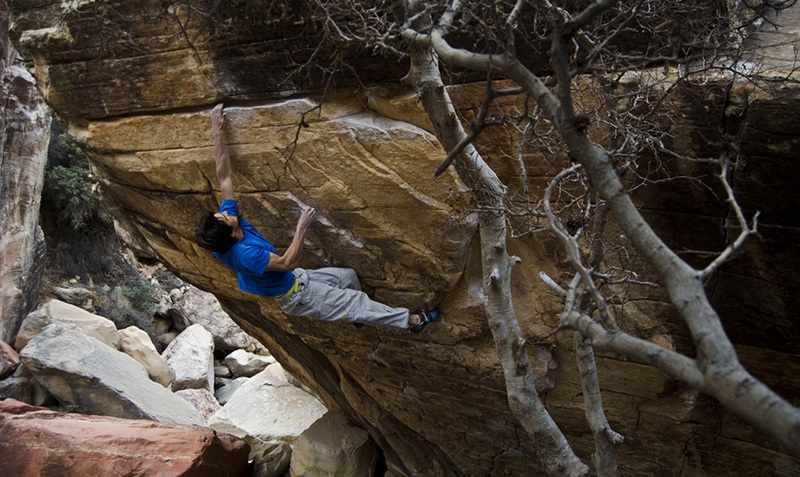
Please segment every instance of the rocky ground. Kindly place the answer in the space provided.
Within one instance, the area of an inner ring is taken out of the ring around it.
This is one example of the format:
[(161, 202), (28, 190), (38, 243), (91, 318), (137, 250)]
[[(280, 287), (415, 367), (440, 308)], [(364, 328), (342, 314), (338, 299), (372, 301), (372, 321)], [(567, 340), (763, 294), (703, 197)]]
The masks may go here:
[(66, 469), (67, 475), (101, 474), (122, 475), (133, 469), (160, 475), (180, 475), (203, 468), (215, 475), (282, 476), (291, 469), (292, 475), (315, 475), (323, 469), (335, 470), (336, 475), (368, 475), (377, 467), (378, 450), (365, 431), (352, 427), (343, 415), (331, 411), (278, 364), (267, 349), (239, 328), (221, 308), (215, 297), (181, 281), (159, 264), (139, 263), (131, 252), (119, 248), (108, 260), (110, 273), (75, 276), (55, 266), (52, 253), (40, 288), (41, 306), (25, 318), (13, 344), (2, 343), (0, 386), (0, 441), (14, 444), (0, 447), (0, 459), (17, 472), (48, 475), (48, 465)]

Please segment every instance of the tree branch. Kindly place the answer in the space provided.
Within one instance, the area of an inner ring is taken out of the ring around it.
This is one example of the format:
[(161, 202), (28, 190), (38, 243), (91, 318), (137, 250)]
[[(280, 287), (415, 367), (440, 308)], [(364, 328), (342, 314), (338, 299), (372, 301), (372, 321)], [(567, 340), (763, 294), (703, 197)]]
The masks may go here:
[(561, 316), (561, 326), (579, 331), (592, 342), (593, 348), (618, 353), (626, 356), (640, 363), (653, 366), (661, 370), (671, 377), (678, 379), (699, 390), (706, 391), (706, 380), (694, 361), (682, 355), (641, 339), (633, 337), (623, 332), (610, 332), (606, 330), (589, 316), (576, 311), (572, 311)]
[(486, 117), (489, 108), (496, 95), (492, 87), (493, 81), (493, 74), (491, 69), (487, 74), (486, 91), (478, 114), (476, 118), (472, 123), (472, 129), (470, 133), (462, 138), (459, 142), (453, 149), (449, 151), (447, 156), (439, 165), (434, 172), (433, 179), (438, 178), (449, 167), (456, 156), (460, 154), (465, 147), (473, 142), (486, 126)]
[(757, 228), (759, 212), (755, 212), (751, 226), (747, 221), (735, 197), (734, 192), (727, 178), (729, 166), (729, 162), (724, 155), (720, 160), (722, 165), (719, 178), (725, 189), (727, 196), (727, 200), (733, 210), (741, 229), (741, 232), (733, 243), (729, 244), (721, 254), (701, 272), (701, 276), (705, 279), (713, 273), (724, 263), (731, 258), (734, 253), (742, 247), (748, 236), (757, 233)]
[(553, 192), (564, 178), (577, 172), (581, 168), (580, 164), (576, 164), (571, 167), (562, 171), (551, 181), (546, 190), (543, 203), (548, 219), (547, 226), (561, 241), (567, 253), (567, 258), (571, 265), (581, 277), (584, 285), (591, 295), (597, 307), (606, 326), (614, 330), (619, 329), (608, 307), (605, 299), (594, 284), (590, 270), (583, 266), (580, 254), (580, 248), (575, 238), (570, 235), (552, 209), (552, 196)]

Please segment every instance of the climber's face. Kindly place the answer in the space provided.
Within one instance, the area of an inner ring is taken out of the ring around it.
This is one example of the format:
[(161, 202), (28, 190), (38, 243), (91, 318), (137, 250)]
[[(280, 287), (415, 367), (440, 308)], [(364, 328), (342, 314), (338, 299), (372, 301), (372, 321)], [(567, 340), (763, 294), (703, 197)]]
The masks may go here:
[(231, 227), (232, 231), (231, 235), (238, 238), (239, 232), (239, 219), (237, 215), (230, 215), (226, 212), (213, 214), (216, 218), (222, 221), (227, 225)]

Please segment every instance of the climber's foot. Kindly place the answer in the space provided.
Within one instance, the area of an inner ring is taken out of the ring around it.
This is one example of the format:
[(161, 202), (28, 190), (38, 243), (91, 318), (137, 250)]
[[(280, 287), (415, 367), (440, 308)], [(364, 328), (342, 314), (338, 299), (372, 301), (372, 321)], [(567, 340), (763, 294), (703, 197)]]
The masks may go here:
[(419, 323), (410, 327), (409, 330), (415, 333), (419, 333), (430, 323), (438, 319), (439, 315), (439, 310), (435, 309), (430, 311), (420, 311), (417, 313), (419, 317), (420, 321)]

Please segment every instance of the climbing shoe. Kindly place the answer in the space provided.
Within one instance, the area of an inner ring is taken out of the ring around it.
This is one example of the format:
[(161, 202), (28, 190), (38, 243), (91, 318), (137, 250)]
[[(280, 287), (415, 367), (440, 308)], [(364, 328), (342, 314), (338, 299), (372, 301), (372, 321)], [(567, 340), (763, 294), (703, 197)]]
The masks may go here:
[(433, 322), (438, 319), (439, 315), (439, 309), (434, 309), (430, 311), (421, 311), (417, 312), (420, 318), (420, 323), (409, 328), (413, 333), (420, 333), (428, 324)]

